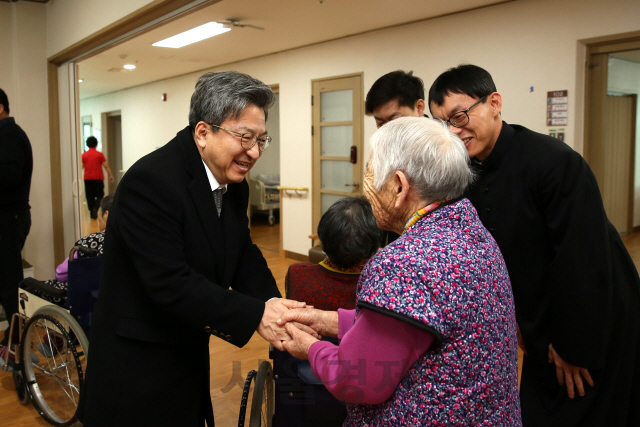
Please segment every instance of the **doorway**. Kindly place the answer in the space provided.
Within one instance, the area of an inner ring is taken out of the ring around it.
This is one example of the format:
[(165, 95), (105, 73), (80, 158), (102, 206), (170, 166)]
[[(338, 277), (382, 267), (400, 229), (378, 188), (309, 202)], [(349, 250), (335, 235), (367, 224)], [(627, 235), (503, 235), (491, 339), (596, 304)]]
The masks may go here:
[(271, 86), (276, 98), (274, 105), (270, 108), (266, 125), (268, 134), (272, 137), (272, 141), (268, 148), (263, 152), (247, 177), (250, 189), (250, 227), (253, 243), (263, 250), (279, 253), (281, 243), (280, 192), (277, 188), (280, 184), (280, 98), (278, 86)]
[(321, 217), (332, 204), (344, 197), (362, 195), (363, 163), (363, 80), (360, 74), (316, 80), (312, 81), (312, 136), (313, 146), (312, 155), (313, 197), (312, 234), (316, 232)]
[(636, 166), (640, 160), (640, 143), (637, 132), (639, 117), (638, 94), (640, 90), (640, 41), (629, 43), (612, 42), (589, 47), (588, 54), (586, 81), (586, 116), (584, 156), (592, 169), (597, 179), (607, 216), (619, 232), (623, 234), (640, 230), (640, 172)]
[(103, 120), (106, 120), (106, 126), (103, 128), (107, 131), (104, 135), (106, 143), (106, 154), (107, 161), (112, 171), (114, 178), (114, 182), (105, 181), (105, 195), (115, 191), (121, 179), (124, 172), (123, 168), (122, 151), (121, 112), (116, 112), (103, 114)]

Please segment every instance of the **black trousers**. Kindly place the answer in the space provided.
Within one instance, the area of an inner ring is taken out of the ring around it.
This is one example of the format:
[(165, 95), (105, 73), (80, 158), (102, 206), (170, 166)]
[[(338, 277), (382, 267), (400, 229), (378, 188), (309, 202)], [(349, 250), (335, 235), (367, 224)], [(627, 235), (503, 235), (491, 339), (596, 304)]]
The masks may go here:
[[(0, 342), (1, 345), (6, 345), (8, 340), (12, 317), (14, 313), (18, 312), (18, 286), (23, 277), (22, 258), (21, 253), (31, 226), (31, 217), (30, 210), (21, 210), (23, 211), (4, 212), (0, 212), (0, 305), (2, 305), (5, 311), (9, 325), (6, 331), (6, 336)], [(17, 342), (18, 335), (15, 333), (12, 342)]]
[(104, 195), (104, 184), (102, 180), (85, 180), (85, 192), (88, 209), (91, 211), (95, 209), (97, 211), (100, 207), (100, 203)]

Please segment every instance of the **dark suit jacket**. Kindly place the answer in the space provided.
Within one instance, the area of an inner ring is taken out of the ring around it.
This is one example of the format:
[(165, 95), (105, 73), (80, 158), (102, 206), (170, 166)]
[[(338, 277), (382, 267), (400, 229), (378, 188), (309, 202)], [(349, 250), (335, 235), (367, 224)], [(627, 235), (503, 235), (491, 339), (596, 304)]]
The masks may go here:
[[(262, 317), (266, 300), (280, 295), (273, 277), (260, 251), (251, 241), (247, 220), (248, 183), (230, 184), (224, 197), (221, 218), (217, 216), (214, 200), (204, 166), (188, 126), (165, 146), (142, 158), (129, 169), (119, 184), (110, 213), (105, 239), (104, 268), (98, 301), (91, 330), (86, 386), (81, 394), (80, 417), (85, 426), (199, 426), (213, 419), (209, 389), (209, 337), (214, 335), (240, 347), (250, 339)], [(232, 370), (230, 364), (216, 369)]]

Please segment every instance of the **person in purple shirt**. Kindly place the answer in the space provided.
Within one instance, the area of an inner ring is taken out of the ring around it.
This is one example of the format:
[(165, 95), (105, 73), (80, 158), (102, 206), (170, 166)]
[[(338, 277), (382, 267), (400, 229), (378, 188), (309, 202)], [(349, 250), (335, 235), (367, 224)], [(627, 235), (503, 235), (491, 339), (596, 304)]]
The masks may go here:
[[(368, 163), (364, 183), (365, 197), (370, 201), (379, 228), (400, 233), (399, 238), (374, 255), (364, 268), (358, 285), (355, 310), (324, 311), (310, 308), (293, 310), (283, 315), (278, 323), (284, 324), (292, 339), (283, 342), (283, 347), (296, 358), (309, 359), (313, 371), (335, 397), (347, 402), (347, 419), (344, 426), (470, 425), (521, 426), (517, 379), (517, 339), (514, 305), (508, 273), (501, 253), (495, 241), (479, 220), (477, 213), (469, 201), (460, 196), (473, 177), (464, 144), (441, 123), (430, 119), (406, 117), (397, 119), (380, 128), (371, 139), (372, 153)], [(306, 324), (322, 335), (339, 337), (339, 346), (318, 340), (295, 326), (293, 321)]]

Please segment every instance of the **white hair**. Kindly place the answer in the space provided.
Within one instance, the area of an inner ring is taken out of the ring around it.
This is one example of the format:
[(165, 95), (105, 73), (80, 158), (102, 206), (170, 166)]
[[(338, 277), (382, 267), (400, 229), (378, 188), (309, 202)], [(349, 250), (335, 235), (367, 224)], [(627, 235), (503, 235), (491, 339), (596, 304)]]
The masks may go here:
[(431, 202), (461, 196), (464, 190), (474, 179), (474, 174), (469, 166), (470, 159), (463, 142), (451, 132), (445, 122), (421, 117), (402, 117), (389, 122), (377, 130), (371, 138), (372, 154), (369, 167), (371, 167), (374, 175), (373, 187), (379, 191), (396, 170), (404, 172), (410, 184), (424, 200)]

